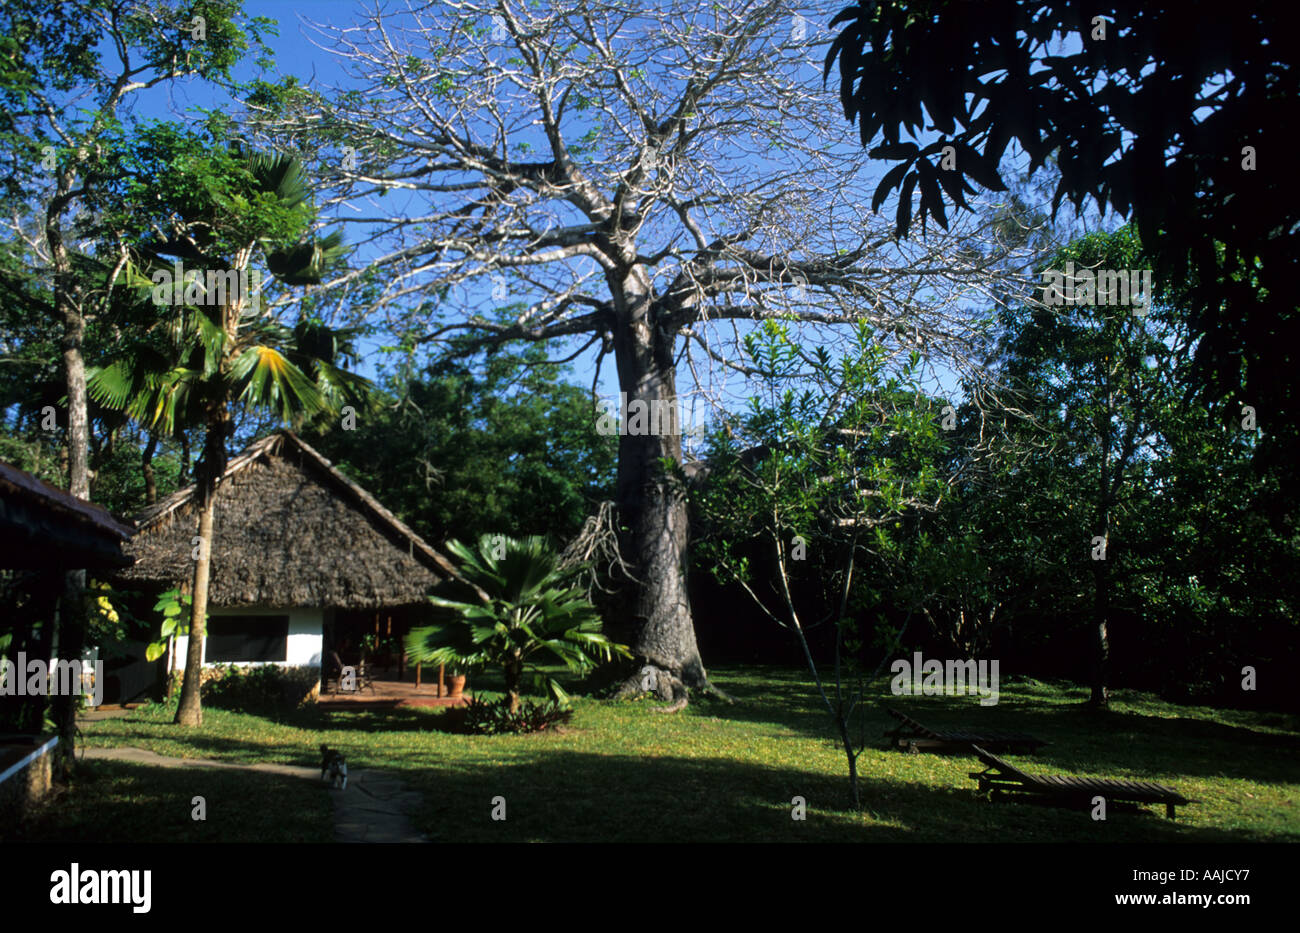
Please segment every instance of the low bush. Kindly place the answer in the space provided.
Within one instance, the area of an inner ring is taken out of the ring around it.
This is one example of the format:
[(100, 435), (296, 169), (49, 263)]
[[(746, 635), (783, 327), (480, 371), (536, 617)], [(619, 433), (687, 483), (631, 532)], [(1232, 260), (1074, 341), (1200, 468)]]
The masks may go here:
[[(201, 685), (202, 702), (206, 705), (244, 712), (271, 714), (292, 710), (305, 703), (312, 702), (319, 694), (320, 668), (309, 666), (284, 666), (269, 664), (265, 665), (216, 665), (205, 667), (202, 672)], [(176, 672), (173, 696), (179, 693), (181, 672)]]
[(552, 700), (541, 702), (523, 700), (515, 711), (511, 712), (508, 698), (491, 703), (472, 699), (464, 708), (463, 730), (470, 733), (487, 735), (531, 733), (553, 728), (570, 720), (573, 714), (573, 710)]

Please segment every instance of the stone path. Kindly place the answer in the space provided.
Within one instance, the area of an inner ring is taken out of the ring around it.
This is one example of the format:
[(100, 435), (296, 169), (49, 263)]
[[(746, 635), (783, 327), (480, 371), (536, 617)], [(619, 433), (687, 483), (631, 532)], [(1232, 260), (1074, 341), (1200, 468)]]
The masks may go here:
[[(331, 790), (335, 804), (335, 837), (338, 842), (391, 843), (417, 843), (428, 842), (410, 823), (407, 815), (420, 804), (420, 793), (406, 790), (401, 781), (384, 772), (366, 769), (349, 774), (348, 786), (345, 791)], [(313, 777), (320, 779), (318, 770)]]
[[(381, 771), (364, 769), (351, 772), (346, 790), (330, 789), (334, 804), (334, 828), (336, 841), (347, 843), (421, 843), (426, 841), (410, 823), (408, 815), (421, 802), (418, 792), (407, 791), (400, 780)], [(205, 759), (188, 759), (169, 757), (135, 747), (105, 748), (85, 748), (84, 756), (89, 759), (104, 759), (162, 767), (234, 769), (321, 781), (319, 769), (297, 766), (262, 763), (248, 765)]]

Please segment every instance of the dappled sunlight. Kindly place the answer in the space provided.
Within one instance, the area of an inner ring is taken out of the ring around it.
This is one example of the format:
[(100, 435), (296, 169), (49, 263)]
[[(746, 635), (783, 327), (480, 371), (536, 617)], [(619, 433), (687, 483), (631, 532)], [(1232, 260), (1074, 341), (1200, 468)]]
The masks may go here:
[[(698, 700), (678, 715), (660, 715), (653, 700), (612, 702), (577, 697), (572, 725), (534, 735), (468, 736), (448, 731), (443, 710), (403, 709), (327, 713), (309, 706), (274, 719), (217, 709), (206, 710), (203, 728), (189, 732), (171, 725), (171, 707), (148, 706), (123, 717), (86, 723), (87, 743), (96, 746), (138, 746), (167, 756), (314, 766), (320, 742), (343, 751), (351, 767), (392, 770), (424, 800), (411, 819), (432, 840), (633, 841), (1203, 841), (1300, 840), (1293, 732), (1255, 727), (1264, 714), (1232, 713), (1233, 724), (1217, 721), (1218, 712), (1188, 706), (1177, 719), (1170, 707), (1133, 692), (1105, 714), (1079, 707), (1078, 691), (1040, 683), (1007, 685), (997, 706), (981, 707), (969, 697), (891, 697), (885, 679), (873, 685), (885, 701), (933, 727), (1029, 731), (1050, 743), (1034, 755), (1007, 755), (1025, 771), (1162, 781), (1173, 785), (1194, 801), (1169, 822), (1155, 807), (1121, 807), (1103, 824), (1079, 810), (978, 798), (969, 774), (980, 766), (969, 753), (915, 754), (886, 749), (881, 734), (894, 723), (874, 700), (863, 709), (867, 746), (859, 760), (863, 809), (851, 809), (844, 754), (805, 670), (769, 668), (723, 669), (712, 675), (738, 701)], [(510, 816), (503, 823), (490, 819), (490, 800), (504, 796)], [(806, 808), (806, 820), (792, 819), (799, 797)]]

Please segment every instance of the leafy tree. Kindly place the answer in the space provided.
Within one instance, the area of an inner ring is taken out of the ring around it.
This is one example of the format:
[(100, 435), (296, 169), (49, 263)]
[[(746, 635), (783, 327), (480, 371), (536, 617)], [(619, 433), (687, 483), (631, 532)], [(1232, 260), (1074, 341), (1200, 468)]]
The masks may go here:
[[(1115, 301), (1118, 295), (1098, 294), (1102, 276), (1123, 275), (1128, 293), (1133, 274), (1141, 281), (1144, 257), (1132, 227), (1113, 233), (1084, 237), (1057, 253), (1050, 266), (1062, 279), (1045, 287), (1045, 306), (1029, 307), (1007, 327), (1009, 361), (1004, 375), (1039, 424), (1060, 425), (1051, 433), (1053, 465), (1071, 475), (1071, 481), (1051, 488), (1067, 490), (1068, 500), (1055, 503), (1062, 513), (1083, 517), (1074, 527), (1085, 534), (1076, 542), (1062, 541), (1062, 562), (1091, 566), (1096, 655), (1091, 702), (1101, 707), (1107, 704), (1110, 608), (1113, 594), (1112, 566), (1132, 559), (1122, 535), (1141, 519), (1131, 511), (1131, 491), (1143, 468), (1143, 461), (1160, 455), (1158, 434), (1180, 402), (1179, 360), (1190, 352), (1190, 337), (1157, 302), (1153, 283), (1147, 293), (1132, 293), (1123, 305)], [(1071, 268), (1088, 277), (1078, 282), (1065, 279)]]
[[(60, 329), (60, 355), (67, 395), (67, 480), (70, 493), (85, 498), (90, 495), (89, 426), (84, 345), (88, 323), (104, 312), (117, 260), (84, 256), (77, 244), (84, 238), (102, 242), (94, 226), (124, 110), (135, 95), (190, 74), (232, 87), (231, 70), (252, 47), (266, 60), (261, 34), (272, 26), (267, 20), (244, 18), (239, 0), (197, 0), (141, 3), (134, 0), (77, 0), (53, 5), (37, 0), (13, 0), (0, 7), (0, 163), (6, 214), (21, 218), (11, 231), (36, 261), (30, 273), (48, 285), (25, 293), (42, 301), (33, 310), (50, 316)], [(82, 608), (85, 572), (71, 570), (65, 577), (59, 651), (77, 657), (84, 647), (86, 621)], [(59, 757), (63, 770), (70, 766), (75, 733), (75, 709), (71, 700), (61, 700), (57, 717), (62, 738)]]
[(852, 326), (864, 320), (895, 342), (964, 354), (970, 349), (968, 322), (958, 306), (965, 289), (993, 289), (1003, 249), (975, 224), (922, 244), (898, 244), (865, 207), (866, 193), (855, 183), (863, 156), (834, 142), (840, 132), (825, 108), (810, 57), (813, 41), (792, 31), (797, 4), (764, 2), (736, 8), (674, 0), (635, 11), (609, 0), (540, 4), (473, 0), (401, 17), (401, 48), (378, 39), (397, 25), (378, 9), (363, 32), (322, 26), (364, 83), (325, 92), (283, 86), (265, 93), (258, 127), (318, 152), (339, 202), (400, 197), (404, 209), (354, 215), (384, 248), (371, 267), (338, 277), (339, 294), (380, 285), (370, 300), (424, 342), (470, 339), (479, 347), (542, 341), (616, 370), (630, 430), (619, 434), (615, 506), (604, 535), (630, 570), (610, 622), (624, 628), (641, 661), (684, 689), (718, 693), (699, 654), (684, 571), (689, 563), (686, 493), (667, 464), (683, 462), (681, 438), (672, 423), (694, 394), (702, 403), (740, 360), (738, 339), (759, 321), (786, 314), (825, 340), (851, 341)]
[(613, 487), (616, 440), (591, 431), (592, 405), (588, 391), (560, 380), (564, 370), (545, 363), (547, 348), (538, 346), (515, 355), (504, 348), (475, 360), (445, 359), (431, 362), (417, 373), (391, 373), (369, 411), (358, 413), (351, 430), (330, 430), (312, 439), (314, 445), (381, 499), (419, 533), (435, 541), (454, 536), (473, 539), (492, 530), (517, 537), (543, 533), (559, 544), (576, 534), (593, 505), (607, 498)]
[(1285, 37), (1291, 30), (1285, 9), (1266, 0), (1230, 4), (997, 0), (992, 2), (875, 0), (847, 7), (832, 22), (843, 26), (826, 57), (826, 76), (838, 62), (842, 109), (873, 157), (896, 163), (876, 187), (874, 207), (898, 190), (897, 231), (904, 236), (915, 219), (947, 226), (946, 203), (962, 208), (975, 186), (1003, 190), (1000, 163), (1014, 141), (1028, 156), (1033, 171), (1055, 156), (1060, 172), (1052, 209), (1067, 198), (1078, 207), (1089, 199), (1134, 220), (1160, 281), (1189, 284), (1185, 298), (1196, 343), (1196, 382), (1213, 405), (1239, 391), (1267, 419), (1265, 443), (1275, 463), (1293, 466), (1300, 439), (1300, 403), (1292, 374), (1296, 370), (1294, 282), (1300, 267), (1300, 181), (1291, 164), (1290, 128), (1300, 119), (1300, 87)]
[(630, 651), (603, 636), (598, 612), (572, 580), (572, 571), (558, 569), (558, 555), (538, 536), (521, 539), (491, 534), (480, 537), (476, 551), (454, 540), (445, 547), (460, 560), (460, 574), (474, 591), (461, 599), (430, 596), (432, 604), (455, 614), (455, 622), (414, 628), (407, 637), (407, 654), (417, 662), (452, 665), (464, 671), (496, 666), (504, 673), (508, 712), (519, 711), (524, 675), (533, 668), (535, 682), (544, 684), (558, 702), (567, 702), (567, 695), (555, 679), (535, 669), (539, 663), (561, 663), (577, 674), (587, 673), (598, 663), (619, 656), (630, 657)]
[[(861, 717), (868, 676), (864, 665), (868, 616), (877, 606), (869, 581), (878, 577), (877, 563), (894, 552), (903, 518), (912, 511), (936, 509), (945, 492), (938, 454), (942, 446), (938, 408), (916, 386), (918, 355), (896, 364), (897, 375), (887, 376), (888, 353), (867, 328), (859, 328), (856, 353), (835, 362), (822, 346), (809, 353), (792, 341), (784, 325), (771, 321), (745, 341), (752, 367), (768, 378), (739, 425), (717, 434), (695, 500), (701, 516), (699, 559), (722, 582), (735, 582), (769, 618), (794, 634), (846, 755), (853, 806), (861, 806), (856, 763), (867, 741), (853, 726)], [(823, 678), (807, 636), (809, 609), (821, 604), (835, 627), (833, 679)], [(887, 659), (902, 635), (878, 632)]]
[[(343, 249), (338, 235), (317, 239), (313, 233), (314, 212), (301, 162), (291, 156), (242, 152), (238, 147), (206, 146), (202, 138), (159, 124), (146, 137), (147, 146), (136, 184), (155, 196), (138, 191), (133, 203), (152, 206), (139, 228), (166, 232), (138, 243), (139, 266), (152, 273), (147, 277), (132, 267), (127, 281), (163, 303), (155, 326), (91, 379), (97, 398), (168, 434), (199, 424), (204, 428), (204, 450), (197, 467), (199, 552), (193, 579), (192, 631), (176, 722), (190, 727), (201, 724), (199, 684), (207, 603), (216, 484), (226, 467), (233, 420), (230, 403), (239, 398), (249, 407), (270, 409), (286, 420), (331, 408), (360, 391), (365, 381), (334, 367), (333, 360), (303, 359), (311, 374), (295, 363), (292, 350), (321, 329), (314, 321), (290, 331), (248, 283), (248, 271), (257, 252), (284, 285), (309, 284), (337, 262)], [(172, 256), (191, 263), (191, 271), (165, 288), (170, 273), (163, 262)]]
[[(1178, 290), (1152, 279), (1153, 290), (1140, 305), (1051, 301), (1017, 305), (1005, 316), (1001, 371), (1008, 406), (999, 412), (966, 407), (956, 441), (969, 447), (951, 498), (923, 527), (924, 546), (909, 552), (898, 573), (933, 588), (924, 613), (938, 631), (956, 634), (975, 621), (985, 644), (996, 629), (1016, 631), (1015, 643), (1000, 642), (1033, 664), (1078, 654), (1077, 645), (1092, 644), (1092, 704), (1106, 705), (1112, 637), (1117, 634), (1126, 674), (1180, 697), (1228, 686), (1244, 664), (1276, 663), (1283, 634), (1293, 627), (1280, 607), (1295, 597), (1283, 574), (1264, 570), (1293, 547), (1293, 522), (1271, 491), (1281, 479), (1275, 471), (1250, 477), (1257, 435), (1239, 419), (1216, 419), (1205, 404), (1188, 402), (1194, 339)], [(1148, 262), (1134, 228), (1080, 238), (1056, 254), (1048, 264), (1055, 270), (1141, 270)], [(978, 434), (997, 438), (975, 457), (973, 438)], [(1237, 664), (1218, 657), (1231, 643)], [(1087, 628), (1092, 634), (1088, 642), (1069, 633)]]

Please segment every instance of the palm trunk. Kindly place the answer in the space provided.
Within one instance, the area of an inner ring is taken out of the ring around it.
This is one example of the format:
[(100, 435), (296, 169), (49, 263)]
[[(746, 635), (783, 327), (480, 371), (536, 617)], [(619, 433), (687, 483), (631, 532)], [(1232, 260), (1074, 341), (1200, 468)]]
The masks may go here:
[(504, 675), (508, 706), (509, 712), (514, 713), (520, 709), (521, 700), (522, 664), (516, 657), (507, 660), (504, 666)]
[(157, 500), (157, 489), (155, 473), (152, 462), (157, 446), (157, 436), (150, 433), (148, 442), (143, 452), (141, 468), (145, 484), (145, 497), (146, 505), (154, 505)]
[(225, 471), (226, 456), (225, 441), (229, 419), (228, 412), (223, 405), (210, 416), (202, 461), (197, 465), (199, 504), (198, 528), (199, 550), (193, 576), (191, 616), (186, 662), (182, 683), (180, 699), (174, 722), (184, 726), (196, 727), (202, 724), (201, 693), (201, 680), (203, 645), (208, 604), (215, 503), (218, 482)]
[[(202, 646), (206, 627), (215, 503), (217, 487), (225, 471), (227, 462), (227, 441), (233, 431), (228, 397), (213, 401), (208, 411), (203, 453), (196, 470), (200, 505), (198, 531), (200, 552), (196, 561), (193, 580), (190, 631), (186, 665), (175, 723), (187, 726), (200, 726), (202, 721), (201, 698)], [(238, 335), (240, 314), (244, 304), (245, 296), (237, 296), (222, 308), (220, 322), (227, 339), (217, 378), (224, 386)], [(246, 269), (253, 248), (249, 246), (239, 251), (234, 266), (239, 271)]]
[(195, 565), (192, 590), (193, 600), (186, 661), (181, 690), (180, 700), (174, 722), (186, 726), (196, 727), (202, 724), (202, 713), (200, 699), (201, 673), (210, 569), (210, 556), (215, 498), (208, 486), (206, 466), (200, 466), (199, 472), (205, 476), (201, 483), (205, 488), (202, 494), (198, 525), (199, 555)]

